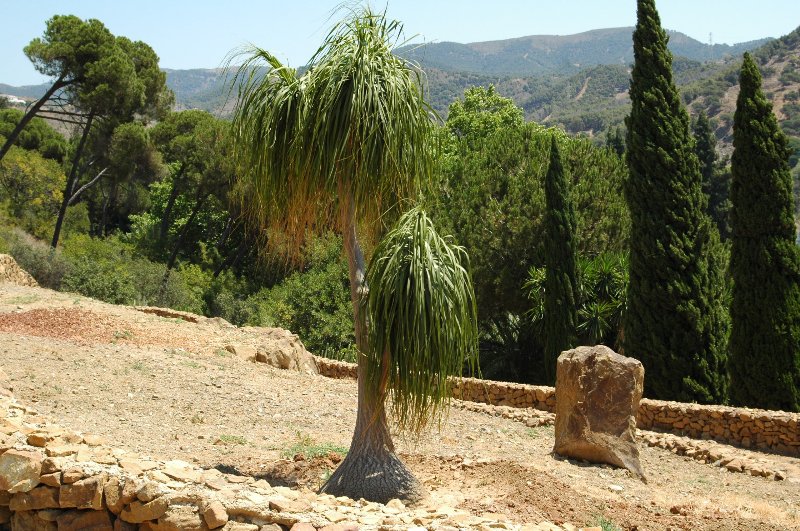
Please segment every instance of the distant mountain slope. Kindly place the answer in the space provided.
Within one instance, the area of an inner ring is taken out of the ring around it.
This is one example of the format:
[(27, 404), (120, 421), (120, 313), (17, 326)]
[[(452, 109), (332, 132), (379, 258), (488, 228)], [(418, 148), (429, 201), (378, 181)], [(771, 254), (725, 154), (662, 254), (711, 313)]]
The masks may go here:
[[(586, 67), (601, 65), (629, 65), (633, 60), (632, 27), (594, 30), (567, 36), (537, 35), (504, 40), (463, 44), (447, 42), (405, 46), (397, 50), (397, 54), (419, 63), (424, 69), (431, 68), (449, 72), (468, 72), (489, 75), (529, 76), (555, 72), (561, 75), (575, 73)], [(680, 32), (670, 31), (670, 48), (674, 54), (698, 61), (714, 61), (752, 49), (770, 40), (766, 39), (733, 45), (717, 44), (712, 46), (698, 41)]]
[(164, 69), (167, 75), (167, 85), (176, 94), (176, 108), (179, 110), (196, 108), (206, 110), (215, 114), (225, 114), (224, 109), (229, 109), (233, 102), (227, 102), (228, 92), (224, 88), (225, 74), (222, 69), (196, 69), (182, 70)]
[[(466, 44), (440, 43), (400, 48), (397, 53), (421, 62), (425, 70), (427, 99), (444, 119), (449, 105), (470, 86), (494, 84), (500, 93), (511, 98), (524, 109), (527, 118), (550, 124), (559, 124), (569, 131), (601, 137), (608, 128), (620, 125), (628, 111), (629, 66), (632, 61), (631, 28), (612, 28), (565, 36), (531, 36), (514, 39)], [(800, 28), (780, 39), (766, 39), (733, 45), (707, 45), (678, 32), (670, 32), (670, 46), (675, 55), (673, 69), (684, 100), (692, 110), (706, 109), (718, 125), (718, 135), (724, 143), (729, 143), (740, 55), (744, 50), (752, 50), (764, 68), (766, 91), (772, 95), (776, 111), (785, 130), (800, 139)], [(176, 94), (176, 109), (197, 108), (207, 110), (219, 116), (229, 116), (234, 100), (224, 87), (223, 71), (219, 69), (168, 70), (166, 83)], [(44, 93), (48, 85), (16, 87), (0, 84), (0, 93), (35, 99)]]
[(18, 87), (0, 83), (0, 94), (6, 94), (28, 99), (35, 99), (39, 98), (45, 94), (50, 85), (48, 84), (22, 86)]
[[(759, 66), (763, 76), (763, 89), (773, 104), (775, 113), (785, 132), (795, 139), (795, 147), (800, 149), (800, 26), (796, 30), (785, 36), (761, 46), (752, 52)], [(703, 109), (718, 122), (717, 135), (725, 141), (731, 141), (733, 117), (739, 88), (738, 83), (738, 73), (741, 63), (740, 57), (724, 62), (714, 75), (688, 84), (682, 88), (682, 98), (694, 110)]]

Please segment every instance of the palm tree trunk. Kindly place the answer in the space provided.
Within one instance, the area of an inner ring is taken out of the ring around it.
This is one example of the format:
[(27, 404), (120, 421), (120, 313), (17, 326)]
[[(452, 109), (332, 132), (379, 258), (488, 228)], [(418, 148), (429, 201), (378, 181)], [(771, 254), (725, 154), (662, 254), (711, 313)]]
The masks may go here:
[[(368, 392), (364, 376), (367, 359), (362, 353), (358, 356), (358, 403), (356, 425), (348, 454), (328, 480), (319, 491), (328, 494), (385, 503), (394, 498), (413, 503), (420, 500), (426, 496), (423, 486), (396, 455), (388, 426), (383, 398), (366, 396)], [(367, 322), (361, 306), (362, 295), (367, 288), (365, 280), (365, 261), (356, 233), (354, 205), (353, 196), (349, 195), (345, 208), (344, 247), (348, 260), (351, 294), (354, 315), (356, 344), (359, 352), (367, 352)]]
[(66, 74), (62, 74), (38, 101), (31, 108), (22, 118), (8, 137), (0, 150), (0, 159), (1, 161), (14, 143), (21, 132), (27, 124), (38, 112), (41, 108), (57, 90), (70, 84), (70, 82), (64, 82), (64, 78)]

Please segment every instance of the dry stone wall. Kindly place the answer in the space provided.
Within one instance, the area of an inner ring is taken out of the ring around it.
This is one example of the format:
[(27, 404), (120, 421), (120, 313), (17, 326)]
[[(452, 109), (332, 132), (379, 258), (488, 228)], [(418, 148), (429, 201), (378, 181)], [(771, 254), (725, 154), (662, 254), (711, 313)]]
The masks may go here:
[(22, 286), (37, 287), (38, 285), (35, 279), (18, 265), (12, 256), (5, 254), (0, 254), (0, 283), (9, 283)]
[[(641, 399), (636, 423), (639, 429), (658, 431), (699, 439), (712, 440), (745, 448), (761, 450), (791, 456), (800, 456), (800, 414), (793, 413), (721, 406), (712, 406), (646, 399)], [(453, 379), (452, 396), (461, 400), (517, 408), (532, 408), (548, 412), (555, 412), (555, 389), (551, 387), (492, 381), (471, 378)], [(356, 365), (315, 357), (320, 375), (336, 378), (356, 378)]]
[(13, 394), (1, 384), (8, 380), (0, 370), (0, 438), (0, 530), (27, 531), (172, 531), (185, 530), (260, 531), (316, 531), (461, 529), (547, 531), (575, 530), (575, 526), (563, 527), (547, 522), (515, 524), (500, 515), (480, 516), (446, 506), (427, 505), (407, 507), (397, 499), (381, 504), (271, 485), (263, 479), (227, 474), (215, 469), (202, 469), (181, 460), (163, 461), (113, 447), (101, 438), (60, 427), (14, 399)]

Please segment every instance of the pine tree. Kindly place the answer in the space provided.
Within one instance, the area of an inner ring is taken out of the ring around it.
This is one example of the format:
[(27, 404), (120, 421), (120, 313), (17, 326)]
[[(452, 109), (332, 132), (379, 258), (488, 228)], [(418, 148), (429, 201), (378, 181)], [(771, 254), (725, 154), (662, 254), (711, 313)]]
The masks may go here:
[(795, 241), (792, 184), (788, 163), (789, 151), (785, 134), (779, 128), (770, 103), (761, 91), (761, 75), (749, 54), (745, 54), (740, 76), (740, 88), (734, 120), (734, 152), (732, 160), (732, 228), (731, 273), (733, 278), (732, 329), (730, 342), (732, 399), (737, 404), (773, 409), (800, 410), (800, 258)]
[(716, 139), (706, 113), (701, 111), (693, 123), (693, 132), (696, 147), (695, 152), (699, 158), (703, 192), (706, 194), (707, 204), (706, 212), (715, 224), (723, 240), (728, 240), (730, 236), (729, 212), (730, 208), (729, 194), (730, 184), (730, 177), (727, 171), (717, 164)]
[(546, 207), (544, 220), (545, 236), (544, 246), (545, 260), (544, 340), (545, 366), (546, 378), (552, 382), (555, 378), (556, 361), (559, 354), (575, 345), (577, 318), (577, 297), (579, 288), (577, 282), (575, 236), (576, 225), (575, 214), (569, 194), (569, 185), (564, 173), (556, 137), (554, 134), (551, 142), (549, 167), (545, 179), (545, 197)]
[(638, 0), (637, 25), (633, 36), (635, 60), (630, 90), (632, 109), (627, 121), (626, 157), (630, 173), (625, 192), (631, 215), (630, 261), (627, 311), (624, 320), (624, 354), (640, 359), (646, 369), (645, 392), (649, 397), (709, 403), (724, 401), (726, 392), (723, 313), (712, 284), (718, 272), (709, 270), (715, 264), (711, 222), (704, 212), (705, 204), (698, 161), (689, 129), (689, 119), (672, 79), (672, 58), (653, 0)]

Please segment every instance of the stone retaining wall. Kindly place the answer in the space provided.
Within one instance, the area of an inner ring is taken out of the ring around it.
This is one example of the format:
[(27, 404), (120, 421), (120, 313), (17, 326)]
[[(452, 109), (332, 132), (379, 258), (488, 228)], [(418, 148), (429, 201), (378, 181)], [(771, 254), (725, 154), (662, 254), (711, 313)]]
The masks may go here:
[[(665, 432), (697, 439), (706, 439), (747, 448), (800, 457), (800, 414), (783, 412), (721, 406), (713, 406), (643, 399), (640, 404), (637, 419), (637, 428)], [(555, 389), (550, 387), (464, 378), (453, 380), (453, 397), (468, 401), (520, 408), (533, 408), (550, 412), (555, 411)], [(321, 375), (336, 378), (356, 378), (356, 365), (316, 357), (317, 366)]]
[(5, 254), (0, 254), (0, 284), (5, 283), (9, 283), (22, 286), (37, 287), (38, 285), (35, 279), (18, 265), (12, 256)]
[[(8, 379), (0, 368), (0, 531), (174, 531), (185, 530), (258, 531), (340, 531), (353, 529), (403, 531), (416, 527), (428, 528), (511, 529), (515, 526), (502, 515), (475, 516), (464, 510), (427, 505), (411, 508), (396, 500), (381, 504), (270, 485), (266, 480), (246, 476), (227, 474), (216, 469), (203, 469), (181, 460), (163, 461), (111, 446), (101, 438), (62, 428), (17, 401), (3, 383)], [(563, 529), (553, 526), (545, 529)]]

